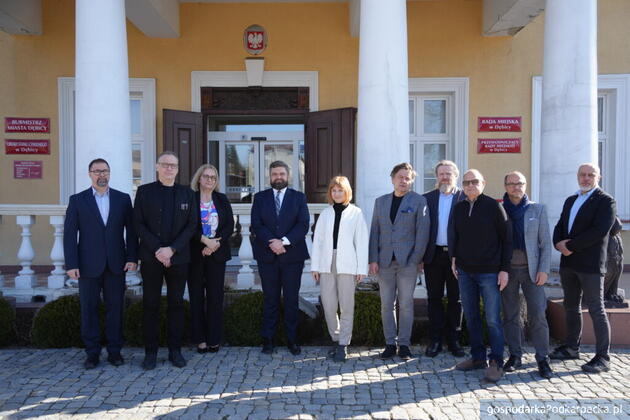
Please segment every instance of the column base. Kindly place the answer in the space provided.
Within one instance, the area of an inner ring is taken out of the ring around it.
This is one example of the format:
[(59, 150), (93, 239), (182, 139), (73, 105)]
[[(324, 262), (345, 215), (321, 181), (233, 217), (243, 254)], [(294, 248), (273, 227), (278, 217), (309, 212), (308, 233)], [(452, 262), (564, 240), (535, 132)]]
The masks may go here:
[(20, 275), (15, 277), (15, 288), (18, 289), (30, 289), (36, 286), (37, 284), (37, 276), (34, 274), (27, 274), (23, 275)]
[(240, 272), (237, 276), (237, 288), (242, 289), (250, 289), (255, 287), (255, 277), (253, 271), (251, 272)]
[(126, 273), (126, 279), (125, 277), (126, 284), (128, 287), (141, 285), (142, 281), (140, 276), (139, 276), (137, 271), (130, 271)]

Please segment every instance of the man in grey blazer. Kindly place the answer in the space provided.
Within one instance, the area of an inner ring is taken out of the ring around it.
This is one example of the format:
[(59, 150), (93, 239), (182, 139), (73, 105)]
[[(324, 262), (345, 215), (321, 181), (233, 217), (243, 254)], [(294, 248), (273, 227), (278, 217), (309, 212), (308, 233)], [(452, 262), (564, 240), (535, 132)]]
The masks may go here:
[(510, 267), (508, 284), (502, 292), (504, 335), (511, 355), (504, 366), (505, 371), (510, 372), (522, 367), (521, 356), (522, 358), (519, 286), (521, 287), (526, 300), (528, 321), (532, 339), (535, 348), (539, 374), (544, 378), (549, 378), (553, 375), (549, 363), (549, 331), (546, 315), (547, 301), (543, 285), (547, 282), (550, 265), (552, 244), (545, 205), (530, 202), (525, 192), (527, 182), (524, 175), (516, 170), (507, 174), (504, 179), (506, 193), (503, 198), (503, 206), (512, 224), (512, 236), (513, 251)]
[[(411, 358), (410, 340), (414, 314), (414, 305), (413, 296), (419, 268), (429, 239), (430, 222), (427, 203), (425, 198), (411, 190), (416, 174), (410, 163), (402, 163), (395, 166), (390, 174), (395, 191), (376, 198), (372, 219), (369, 243), (369, 266), (371, 275), (377, 275), (380, 290), (382, 319), (386, 345), (385, 349), (381, 354), (381, 358), (391, 358), (396, 354), (397, 344), (399, 358), (406, 360)], [(397, 326), (395, 310), (396, 299), (398, 301), (400, 318)]]

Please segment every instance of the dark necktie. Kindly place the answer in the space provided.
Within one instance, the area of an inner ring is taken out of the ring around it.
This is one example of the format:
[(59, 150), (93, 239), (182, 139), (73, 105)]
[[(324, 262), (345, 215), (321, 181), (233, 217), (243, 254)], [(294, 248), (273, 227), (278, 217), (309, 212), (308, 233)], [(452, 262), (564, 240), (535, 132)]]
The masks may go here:
[(275, 201), (276, 215), (279, 215), (281, 207), (281, 203), (280, 196), (281, 191), (277, 191), (277, 192), (275, 196)]

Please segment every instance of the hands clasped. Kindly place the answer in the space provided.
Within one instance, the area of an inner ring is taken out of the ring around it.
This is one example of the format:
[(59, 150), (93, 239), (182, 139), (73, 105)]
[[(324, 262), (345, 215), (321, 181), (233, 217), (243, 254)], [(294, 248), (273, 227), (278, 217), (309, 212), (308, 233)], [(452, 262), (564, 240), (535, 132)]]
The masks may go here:
[(286, 253), (286, 250), (283, 243), (281, 239), (273, 239), (269, 240), (269, 247), (272, 251), (274, 254), (279, 255)]

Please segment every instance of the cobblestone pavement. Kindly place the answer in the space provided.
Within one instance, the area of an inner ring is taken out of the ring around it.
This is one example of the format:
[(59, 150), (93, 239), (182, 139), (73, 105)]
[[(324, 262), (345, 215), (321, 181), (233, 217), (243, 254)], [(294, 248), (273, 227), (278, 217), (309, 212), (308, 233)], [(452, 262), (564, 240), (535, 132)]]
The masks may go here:
[[(258, 348), (225, 348), (213, 355), (200, 355), (190, 349), (183, 352), (189, 363), (185, 369), (174, 368), (166, 360), (166, 350), (160, 349), (158, 368), (146, 373), (140, 367), (144, 352), (136, 348), (123, 349), (126, 365), (116, 368), (103, 361), (95, 370), (87, 371), (82, 368), (84, 356), (80, 349), (45, 350), (13, 349), (0, 351), (0, 417), (8, 419), (42, 417), (54, 418), (74, 416), (85, 418), (193, 418), (216, 419), (313, 418), (412, 419), (421, 418), (468, 419), (485, 417), (491, 412), (502, 418), (513, 417), (501, 414), (508, 409), (529, 413), (519, 418), (627, 418), (630, 411), (630, 350), (614, 350), (611, 371), (601, 375), (583, 374), (579, 366), (593, 356), (593, 347), (583, 348), (582, 360), (553, 363), (555, 374), (551, 380), (541, 380), (536, 374), (536, 364), (530, 352), (524, 359), (525, 369), (506, 375), (498, 384), (485, 384), (482, 379), (483, 371), (461, 372), (453, 370), (456, 359), (446, 352), (433, 359), (423, 356), (406, 362), (396, 359), (384, 361), (377, 358), (378, 349), (352, 348), (349, 360), (341, 365), (325, 358), (326, 347), (304, 347), (302, 355), (294, 357), (284, 348), (278, 348), (273, 356), (262, 355)], [(423, 349), (414, 346), (412, 350), (419, 354)], [(492, 401), (489, 412), (485, 400)]]

